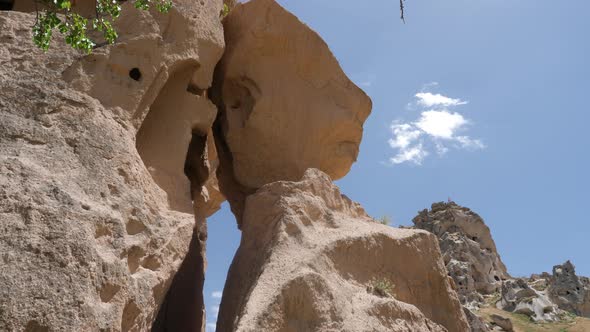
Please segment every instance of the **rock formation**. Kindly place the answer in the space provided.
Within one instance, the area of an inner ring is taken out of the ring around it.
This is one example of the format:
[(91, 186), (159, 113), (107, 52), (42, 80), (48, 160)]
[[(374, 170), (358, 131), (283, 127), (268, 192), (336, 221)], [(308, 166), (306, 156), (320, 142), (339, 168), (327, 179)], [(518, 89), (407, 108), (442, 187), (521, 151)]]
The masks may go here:
[[(398, 231), (376, 224), (358, 206), (342, 196), (330, 181), (347, 173), (358, 153), (363, 123), (370, 111), (370, 99), (346, 77), (326, 45), (315, 33), (272, 0), (257, 0), (236, 7), (224, 21), (227, 48), (216, 71), (213, 95), (222, 114), (219, 118), (222, 168), (231, 163), (231, 170), (222, 172), (219, 183), (228, 198), (242, 230), (242, 240), (228, 276), (218, 320), (218, 331), (313, 331), (336, 330), (350, 331), (403, 329), (438, 331), (447, 328), (451, 331), (463, 331), (467, 325), (458, 302), (446, 276), (433, 238), (422, 232)], [(378, 278), (388, 279), (394, 286), (393, 298), (382, 298), (366, 290)], [(414, 267), (400, 268), (406, 253), (421, 262)], [(317, 167), (328, 175), (316, 170), (308, 170), (301, 182), (276, 182), (300, 180), (306, 169)], [(428, 253), (420, 256), (416, 248)], [(396, 252), (394, 260), (388, 253)]]
[(367, 216), (360, 206), (341, 195), (328, 176), (317, 170), (309, 169), (300, 182), (276, 182), (265, 185), (247, 199), (243, 216), (242, 240), (229, 272), (218, 321), (217, 331), (466, 331), (468, 327), (459, 302), (448, 278), (434, 236), (424, 231), (397, 229), (379, 224)]
[(500, 301), (497, 303), (497, 307), (507, 311), (525, 315), (536, 321), (556, 321), (560, 319), (560, 313), (557, 307), (548, 297), (544, 289), (539, 287), (539, 283), (535, 283), (536, 288), (529, 283), (526, 279), (521, 278), (507, 280), (502, 284), (501, 295)]
[[(497, 251), (489, 230), (482, 218), (468, 208), (462, 207), (453, 202), (432, 204), (431, 210), (422, 210), (413, 220), (416, 228), (428, 230), (436, 235), (449, 274), (453, 279), (472, 332), (490, 331), (490, 327), (477, 316), (478, 307), (491, 304), (502, 310), (524, 315), (536, 322), (554, 322), (562, 320), (566, 311), (582, 316), (588, 316), (590, 294), (588, 278), (576, 276), (573, 264), (569, 261), (562, 265), (558, 265), (553, 268), (553, 275), (546, 273), (539, 275), (533, 275), (529, 278), (514, 278), (510, 277)], [(507, 323), (497, 318), (490, 323), (507, 328)]]
[(482, 294), (491, 294), (500, 289), (502, 281), (509, 277), (505, 267), (500, 258), (488, 227), (484, 223), (483, 219), (468, 208), (462, 207), (452, 202), (448, 203), (441, 202), (432, 204), (430, 211), (426, 210), (421, 211), (413, 220), (416, 228), (428, 230), (437, 236), (446, 266), (450, 276), (454, 279), (461, 302), (467, 305), (471, 304), (476, 306), (483, 301)]
[[(393, 229), (373, 222), (360, 207), (341, 194), (331, 181), (345, 175), (357, 157), (364, 122), (370, 112), (371, 100), (346, 77), (333, 55), (319, 36), (272, 0), (256, 0), (237, 5), (221, 26), (222, 0), (199, 1), (177, 0), (169, 14), (134, 10), (128, 1), (115, 27), (121, 33), (116, 44), (97, 47), (91, 55), (76, 53), (57, 38), (48, 53), (40, 51), (30, 42), (34, 13), (0, 12), (0, 291), (0, 331), (201, 331), (205, 322), (202, 291), (205, 269), (206, 219), (227, 196), (244, 236), (232, 266), (222, 302), (218, 331), (330, 330), (355, 331), (465, 331), (469, 326), (445, 268), (434, 236), (426, 231)], [(30, 0), (17, 0), (14, 8), (30, 12)], [(74, 9), (82, 14), (87, 8), (81, 1)]]
[[(211, 85), (214, 68), (222, 54), (224, 43), (219, 15), (222, 0), (198, 2), (178, 0), (168, 15), (135, 10), (127, 2), (117, 25), (120, 35), (117, 44), (96, 48), (92, 55), (80, 55), (56, 37), (50, 50), (45, 54), (32, 44), (31, 29), (36, 15), (14, 12), (0, 12), (0, 253), (0, 331), (147, 331), (160, 311), (162, 326), (201, 326), (203, 322), (201, 289), (203, 280), (205, 227), (203, 218), (195, 221), (191, 200), (191, 184), (184, 172), (187, 151), (191, 145), (196, 163), (187, 167), (203, 171), (191, 175), (195, 201), (201, 215), (211, 214), (218, 202), (213, 174), (215, 164), (207, 158), (210, 144), (206, 139), (216, 115), (216, 108), (205, 96), (205, 90)], [(159, 309), (171, 285), (182, 285), (184, 275), (189, 277), (185, 288)], [(183, 303), (182, 308), (195, 309), (189, 316), (174, 310), (175, 301)], [(189, 256), (192, 264), (180, 264)]]
[(307, 168), (319, 168), (335, 179), (343, 177), (356, 159), (362, 135), (362, 126), (371, 109), (371, 102), (367, 95), (347, 78), (326, 44), (317, 34), (272, 0), (258, 0), (236, 6), (224, 21), (225, 36), (227, 47), (216, 71), (216, 93), (222, 117), (221, 122), (223, 134), (233, 161), (233, 173), (238, 184), (255, 189), (274, 181), (283, 180), (295, 181), (300, 179)]
[(580, 316), (590, 317), (590, 279), (585, 277), (578, 277), (575, 272), (575, 267), (570, 261), (566, 261), (563, 265), (557, 265), (553, 267), (553, 274), (549, 280), (548, 290), (549, 296), (553, 302), (557, 304), (562, 309), (574, 313)]

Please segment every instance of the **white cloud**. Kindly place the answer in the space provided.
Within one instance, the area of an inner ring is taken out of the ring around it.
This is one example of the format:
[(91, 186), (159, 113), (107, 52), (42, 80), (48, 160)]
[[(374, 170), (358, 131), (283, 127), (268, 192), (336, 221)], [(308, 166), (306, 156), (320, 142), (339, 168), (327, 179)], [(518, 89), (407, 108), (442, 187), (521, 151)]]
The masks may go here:
[(446, 154), (449, 150), (442, 142), (438, 141), (435, 142), (435, 147), (438, 155), (442, 156), (442, 155)]
[(220, 306), (219, 308), (219, 303), (222, 297), (222, 291), (217, 290), (219, 291), (213, 291), (210, 296), (214, 299), (214, 305), (209, 306), (208, 315), (208, 316), (214, 320), (215, 321), (210, 321), (206, 323), (206, 332), (215, 332), (216, 326), (216, 322), (219, 314)]
[(390, 158), (390, 161), (395, 164), (399, 164), (405, 162), (412, 162), (418, 165), (421, 165), (423, 160), (429, 153), (423, 149), (422, 143), (415, 146), (407, 148), (401, 149), (394, 157)]
[(390, 127), (395, 138), (389, 139), (389, 145), (393, 148), (405, 149), (406, 148), (417, 139), (419, 138), (422, 132), (409, 124), (392, 124)]
[[(486, 148), (481, 140), (472, 138), (466, 135), (457, 134), (466, 131), (471, 123), (461, 113), (449, 111), (449, 108), (469, 103), (458, 99), (450, 98), (440, 94), (435, 94), (428, 92), (420, 92), (415, 95), (418, 99), (417, 105), (421, 108), (420, 116), (414, 121), (405, 122), (395, 121), (390, 126), (392, 136), (388, 141), (390, 147), (396, 151), (395, 156), (390, 158), (390, 163), (397, 164), (408, 162), (421, 165), (424, 159), (431, 154), (429, 150), (435, 150), (439, 156), (447, 154), (451, 147), (456, 149), (475, 150)], [(435, 86), (438, 84), (432, 83), (428, 86)]]
[(421, 113), (421, 118), (414, 124), (427, 134), (435, 138), (452, 139), (456, 130), (468, 123), (460, 113), (451, 113), (445, 110), (440, 111), (430, 110)]
[(466, 104), (468, 102), (457, 99), (450, 98), (440, 94), (435, 94), (428, 92), (420, 92), (415, 95), (418, 99), (418, 105), (426, 107), (432, 107), (436, 106), (441, 107), (446, 107), (462, 105)]
[(457, 136), (455, 139), (460, 143), (461, 147), (468, 149), (472, 149), (474, 150), (479, 149), (483, 149), (486, 147), (481, 140), (477, 139), (472, 139), (467, 136)]

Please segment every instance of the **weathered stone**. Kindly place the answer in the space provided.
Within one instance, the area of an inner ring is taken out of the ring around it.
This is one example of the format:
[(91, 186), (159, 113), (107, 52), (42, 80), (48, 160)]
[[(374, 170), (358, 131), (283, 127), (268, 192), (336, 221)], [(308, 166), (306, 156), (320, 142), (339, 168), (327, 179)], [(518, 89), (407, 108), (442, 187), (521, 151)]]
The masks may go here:
[(523, 314), (530, 317), (533, 321), (558, 321), (560, 318), (560, 312), (557, 307), (547, 296), (546, 292), (542, 290), (538, 290), (530, 286), (528, 280), (521, 278), (517, 278), (504, 281), (502, 285), (500, 301), (497, 303), (497, 307), (507, 311)]
[[(447, 276), (435, 238), (432, 234), (423, 231), (398, 229), (382, 225), (369, 218), (361, 207), (341, 194), (326, 174), (310, 168), (300, 182), (275, 182), (264, 186), (247, 198), (243, 218), (241, 243), (230, 269), (222, 300), (217, 331), (445, 331), (465, 332), (468, 327), (462, 308)], [(366, 291), (368, 287), (381, 288), (380, 295)]]
[(230, 152), (233, 165), (233, 174), (240, 185), (253, 189), (277, 180), (299, 180), (307, 168), (319, 168), (335, 179), (343, 177), (356, 159), (362, 135), (362, 126), (371, 109), (370, 99), (348, 79), (325, 43), (319, 36), (273, 0), (254, 0), (236, 6), (224, 21), (227, 48), (216, 72), (216, 101), (222, 113), (221, 123), (224, 137)]
[[(216, 109), (203, 93), (211, 84), (214, 67), (223, 52), (223, 36), (219, 16), (222, 0), (199, 2), (178, 0), (169, 14), (164, 15), (132, 9), (132, 3), (124, 3), (124, 12), (116, 24), (121, 36), (116, 44), (96, 48), (91, 56), (75, 52), (56, 36), (48, 53), (41, 52), (31, 41), (31, 29), (36, 15), (13, 12), (0, 12), (0, 253), (0, 331), (149, 331), (170, 286), (179, 289), (175, 274), (190, 251), (190, 261), (190, 302), (183, 302), (183, 308), (193, 309), (190, 316), (181, 317), (171, 300), (161, 311), (165, 328), (172, 319), (176, 325), (200, 327), (202, 323), (202, 301), (204, 220), (200, 219), (196, 226), (191, 203), (191, 187), (198, 196), (207, 188), (208, 197), (192, 197), (210, 211), (216, 210), (211, 198), (215, 186), (210, 171), (190, 176), (203, 182), (201, 187), (190, 183), (184, 172), (187, 151), (195, 136), (206, 136), (216, 115)], [(203, 164), (211, 165), (205, 150), (196, 152)]]
[(470, 328), (469, 332), (489, 332), (490, 330), (482, 318), (477, 315), (468, 308), (467, 307), (463, 307), (464, 312)]
[(562, 309), (576, 314), (580, 316), (590, 317), (590, 284), (587, 278), (576, 276), (574, 265), (568, 260), (563, 265), (557, 265), (553, 267), (553, 274), (549, 282), (548, 294), (551, 299), (554, 302)]
[(495, 314), (491, 314), (491, 318), (493, 322), (494, 323), (500, 327), (505, 331), (509, 332), (513, 331), (513, 326), (512, 321), (508, 318)]
[(415, 227), (427, 230), (435, 234), (438, 238), (447, 269), (454, 280), (462, 303), (467, 304), (471, 303), (476, 305), (483, 302), (482, 294), (492, 294), (500, 289), (502, 280), (509, 278), (505, 265), (502, 263), (489, 229), (481, 218), (469, 209), (458, 205), (452, 202), (448, 203), (441, 202), (432, 204), (431, 211), (423, 210), (413, 220)]

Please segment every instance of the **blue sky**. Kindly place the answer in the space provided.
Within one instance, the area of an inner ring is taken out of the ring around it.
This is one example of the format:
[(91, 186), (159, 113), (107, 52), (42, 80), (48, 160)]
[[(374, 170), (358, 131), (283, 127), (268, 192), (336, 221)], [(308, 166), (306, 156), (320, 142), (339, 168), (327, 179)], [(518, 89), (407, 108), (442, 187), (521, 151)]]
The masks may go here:
[[(587, 211), (590, 206), (590, 132), (587, 127), (590, 120), (590, 0), (555, 1), (541, 0), (406, 0), (406, 25), (399, 21), (398, 0), (284, 0), (279, 2), (324, 38), (350, 78), (365, 90), (373, 102), (373, 112), (366, 123), (359, 159), (348, 175), (337, 183), (345, 194), (361, 204), (374, 217), (390, 215), (395, 225), (409, 225), (418, 211), (449, 197), (481, 215), (491, 229), (499, 251), (511, 275), (520, 276), (551, 270), (552, 266), (570, 258), (580, 274), (590, 276), (590, 225)], [(213, 293), (222, 290), (228, 266), (239, 243), (239, 235), (233, 217), (226, 207), (209, 220), (208, 260), (205, 294), (209, 322), (215, 322), (213, 311), (219, 300)]]

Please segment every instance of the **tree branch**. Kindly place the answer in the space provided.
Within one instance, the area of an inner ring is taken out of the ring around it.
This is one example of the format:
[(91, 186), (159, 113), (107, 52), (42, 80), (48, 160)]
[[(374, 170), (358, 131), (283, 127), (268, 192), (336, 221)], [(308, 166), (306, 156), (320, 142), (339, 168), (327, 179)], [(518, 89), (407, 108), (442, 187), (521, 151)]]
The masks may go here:
[(400, 5), (400, 12), (401, 16), (400, 17), (404, 24), (405, 24), (404, 9), (404, 3), (402, 3), (406, 0), (401, 0), (399, 1)]

